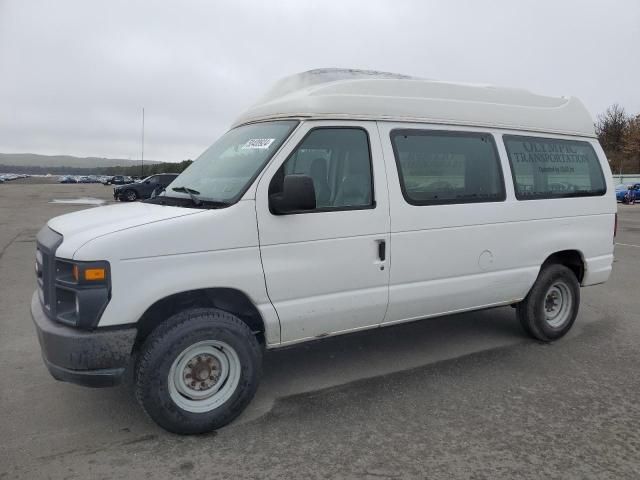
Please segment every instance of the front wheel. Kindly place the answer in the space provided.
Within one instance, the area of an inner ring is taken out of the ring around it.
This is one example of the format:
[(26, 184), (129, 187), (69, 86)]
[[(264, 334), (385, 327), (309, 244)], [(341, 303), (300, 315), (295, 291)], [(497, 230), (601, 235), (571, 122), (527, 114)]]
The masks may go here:
[(138, 196), (137, 192), (134, 190), (129, 190), (131, 189), (124, 191), (124, 197), (127, 201), (131, 202), (137, 200)]
[(246, 324), (232, 314), (216, 309), (192, 309), (174, 315), (157, 328), (144, 343), (136, 371), (136, 397), (147, 414), (159, 425), (169, 431), (180, 434), (192, 434), (209, 432), (228, 424), (243, 411), (255, 394), (259, 382), (261, 367), (261, 348), (255, 336)]
[(576, 318), (579, 309), (580, 295), (580, 285), (573, 271), (563, 265), (554, 264), (543, 267), (536, 281), (527, 296), (517, 307), (517, 315), (524, 330), (535, 339), (545, 342), (553, 341), (562, 337), (570, 330)]

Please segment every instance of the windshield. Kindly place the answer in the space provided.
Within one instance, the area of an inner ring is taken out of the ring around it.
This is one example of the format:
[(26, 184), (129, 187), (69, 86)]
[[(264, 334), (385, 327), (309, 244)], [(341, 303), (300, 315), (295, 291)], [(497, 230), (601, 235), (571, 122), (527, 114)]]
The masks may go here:
[(189, 192), (196, 193), (201, 200), (217, 202), (232, 203), (238, 199), (291, 132), (297, 126), (298, 121), (274, 121), (240, 126), (227, 132), (201, 155), (182, 173), (173, 181), (167, 191), (162, 194), (163, 197), (172, 197), (189, 198)]

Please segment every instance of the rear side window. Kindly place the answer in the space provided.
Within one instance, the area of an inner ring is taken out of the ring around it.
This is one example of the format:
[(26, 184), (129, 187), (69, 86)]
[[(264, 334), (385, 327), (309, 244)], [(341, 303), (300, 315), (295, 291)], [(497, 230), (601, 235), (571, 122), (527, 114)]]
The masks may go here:
[(482, 133), (421, 130), (395, 130), (390, 133), (399, 174), (402, 192), (407, 202), (414, 205), (428, 205), (503, 201), (505, 197), (504, 183), (498, 155), (493, 136)]
[(603, 195), (606, 191), (606, 184), (599, 160), (592, 146), (588, 142), (557, 139), (507, 135), (503, 137), (511, 167), (515, 190), (516, 198), (521, 200)]

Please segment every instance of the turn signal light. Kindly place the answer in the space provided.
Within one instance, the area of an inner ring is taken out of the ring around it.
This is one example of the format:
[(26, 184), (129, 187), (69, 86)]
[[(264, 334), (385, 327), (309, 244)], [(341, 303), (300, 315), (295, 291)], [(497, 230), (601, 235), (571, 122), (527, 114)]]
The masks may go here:
[(103, 268), (89, 268), (84, 270), (84, 279), (87, 281), (101, 281), (105, 280), (106, 276), (106, 270)]

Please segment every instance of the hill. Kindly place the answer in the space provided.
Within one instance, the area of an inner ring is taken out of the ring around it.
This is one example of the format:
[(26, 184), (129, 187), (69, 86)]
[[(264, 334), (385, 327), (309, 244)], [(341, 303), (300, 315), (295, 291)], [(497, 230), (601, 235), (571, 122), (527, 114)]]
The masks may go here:
[[(141, 164), (139, 160), (133, 160), (91, 157), (78, 157), (67, 155), (43, 155), (27, 153), (0, 153), (0, 165), (22, 167), (40, 167), (44, 169), (49, 168), (60, 167), (90, 169), (121, 166), (124, 167), (129, 167)], [(157, 164), (162, 162), (153, 161), (144, 159), (145, 165)]]

